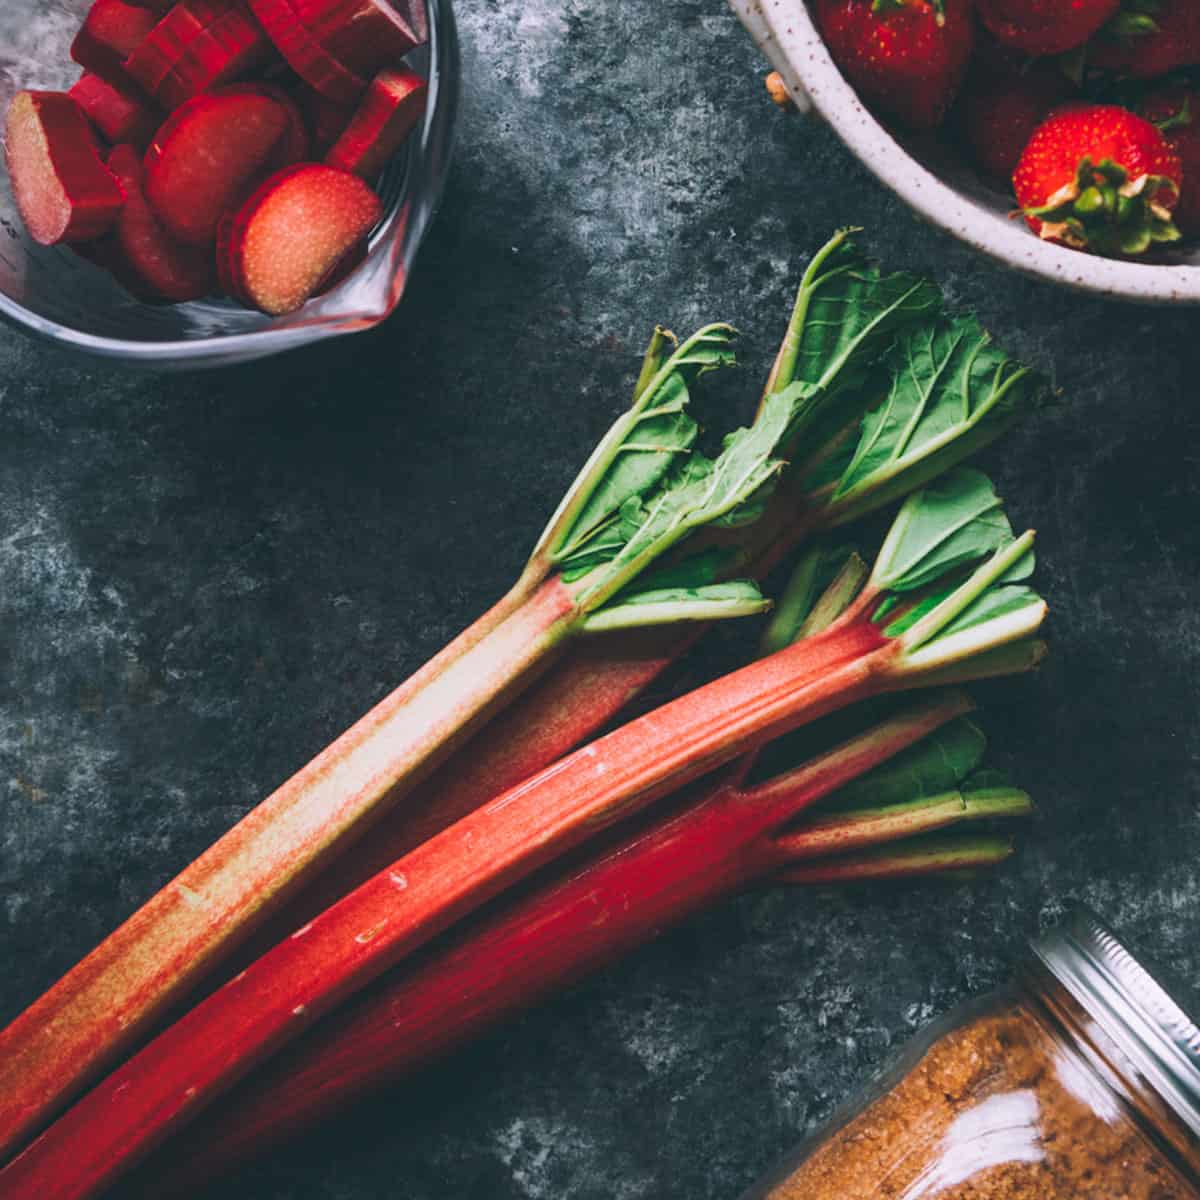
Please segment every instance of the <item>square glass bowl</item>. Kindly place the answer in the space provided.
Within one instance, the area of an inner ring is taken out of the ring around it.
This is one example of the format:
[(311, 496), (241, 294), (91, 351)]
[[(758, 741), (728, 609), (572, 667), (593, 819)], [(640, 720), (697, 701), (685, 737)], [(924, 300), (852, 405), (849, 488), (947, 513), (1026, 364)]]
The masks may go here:
[[(0, 314), (20, 327), (64, 345), (112, 359), (158, 369), (186, 369), (248, 361), (335, 336), (367, 329), (384, 320), (399, 303), (414, 259), (439, 202), (454, 142), (459, 102), (459, 50), (450, 0), (427, 0), (430, 38), (406, 60), (429, 81), (429, 99), (424, 119), (378, 183), (386, 214), (371, 236), (369, 258), (346, 281), (291, 315), (273, 318), (220, 298), (173, 305), (148, 304), (132, 297), (111, 276), (64, 246), (41, 247), (28, 238), (14, 204), (5, 169), (0, 173)], [(4, 114), (14, 93), (24, 88), (67, 89), (80, 73), (69, 57), (69, 45), (91, 0), (0, 0), (0, 109)]]

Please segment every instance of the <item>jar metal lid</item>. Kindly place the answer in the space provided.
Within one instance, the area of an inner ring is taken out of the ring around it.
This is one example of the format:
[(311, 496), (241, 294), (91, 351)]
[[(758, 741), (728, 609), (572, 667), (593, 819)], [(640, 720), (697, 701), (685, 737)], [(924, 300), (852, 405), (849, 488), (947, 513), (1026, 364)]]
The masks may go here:
[(1091, 910), (1081, 905), (1073, 910), (1066, 921), (1031, 945), (1034, 955), (1100, 1027), (1144, 1079), (1196, 1136), (1200, 1137), (1200, 1029)]

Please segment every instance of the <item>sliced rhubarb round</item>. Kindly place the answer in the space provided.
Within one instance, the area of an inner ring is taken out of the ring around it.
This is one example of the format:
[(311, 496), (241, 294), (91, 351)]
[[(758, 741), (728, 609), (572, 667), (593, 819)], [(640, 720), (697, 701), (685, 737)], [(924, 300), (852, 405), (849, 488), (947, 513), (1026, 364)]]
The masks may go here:
[(5, 152), (12, 189), (19, 211), (32, 238), (43, 245), (85, 241), (105, 234), (115, 226), (124, 200), (120, 186), (99, 157), (93, 132), (78, 104), (65, 93), (26, 91), (16, 94), (10, 106), (6, 124)]
[(145, 198), (142, 156), (132, 145), (114, 147), (107, 164), (125, 192), (125, 204), (117, 224), (117, 237), (128, 266), (149, 291), (162, 299), (178, 302), (199, 299), (213, 291), (214, 273), (211, 256), (207, 251), (183, 244), (174, 239), (159, 221)]
[(275, 148), (270, 160), (266, 165), (266, 171), (271, 173), (310, 158), (311, 141), (306, 120), (297, 102), (290, 93), (280, 86), (269, 83), (240, 84), (239, 89), (252, 90), (272, 99), (282, 107), (287, 115), (287, 125)]
[(358, 109), (339, 139), (325, 156), (325, 162), (369, 180), (377, 177), (389, 159), (397, 152), (424, 114), (428, 89), (425, 80), (410, 70), (402, 68), (382, 72), (376, 76)]
[(145, 147), (162, 121), (161, 116), (149, 107), (143, 96), (134, 92), (132, 85), (119, 88), (95, 73), (86, 72), (67, 92), (79, 105), (89, 120), (110, 144), (130, 143)]
[(158, 18), (154, 12), (121, 0), (95, 0), (71, 45), (70, 56), (84, 68), (114, 83), (129, 82), (122, 66), (127, 58), (137, 50), (157, 24)]
[(247, 76), (270, 59), (272, 52), (269, 38), (241, 0), (181, 0), (154, 28), (125, 63), (125, 71), (168, 111), (203, 92)]
[(291, 116), (281, 103), (252, 84), (199, 95), (176, 110), (154, 137), (145, 158), (145, 192), (154, 211), (174, 238), (195, 246), (212, 246), (221, 216), (238, 202), (256, 177), (269, 167), (277, 146), (288, 133)]
[(382, 216), (382, 205), (373, 190), (354, 175), (320, 164), (303, 164), (285, 169), (266, 181), (235, 215), (223, 221), (217, 251), (220, 278), (235, 297), (273, 316), (295, 311), (327, 283), (343, 260), (352, 253)]
[(355, 105), (368, 86), (368, 79), (349, 68), (322, 46), (300, 21), (289, 0), (248, 0), (251, 9), (275, 47), (296, 73), (311, 87), (328, 99), (342, 105)]

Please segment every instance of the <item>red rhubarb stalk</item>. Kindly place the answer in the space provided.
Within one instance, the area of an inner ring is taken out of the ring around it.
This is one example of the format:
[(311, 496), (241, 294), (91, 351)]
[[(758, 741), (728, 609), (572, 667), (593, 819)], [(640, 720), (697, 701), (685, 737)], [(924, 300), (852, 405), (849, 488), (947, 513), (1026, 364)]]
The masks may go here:
[(406, 853), (480, 807), (491, 798), (532, 776), (599, 733), (693, 644), (699, 632), (632, 630), (584, 641), (537, 679), (518, 700), (486, 725), (382, 820), (370, 835), (349, 848), (266, 922), (223, 970), (216, 981), (223, 982), (296, 929)]
[[(0, 1035), (0, 1156), (13, 1150), (227, 956), (278, 904), (424, 777), (525, 685), (571, 635), (583, 633), (611, 604), (629, 626), (673, 619), (686, 621), (761, 612), (766, 602), (747, 584), (731, 600), (696, 588), (693, 602), (640, 609), (626, 598), (640, 573), (694, 531), (736, 509), (776, 474), (784, 406), (732, 437), (730, 448), (712, 463), (691, 449), (696, 427), (684, 410), (688, 382), (732, 361), (731, 329), (712, 325), (691, 337), (658, 367), (628, 413), (618, 420), (575, 481), (510, 595), (205, 852)], [(651, 504), (660, 519), (667, 505), (672, 519), (652, 524), (649, 516), (630, 531), (623, 547), (606, 531), (618, 507)], [(711, 485), (701, 493), (683, 467), (710, 472)], [(605, 532), (605, 551), (597, 555), (598, 532)]]
[[(722, 531), (721, 549), (737, 538), (719, 574), (727, 579), (749, 556), (762, 563), (799, 529), (839, 523), (895, 496), (1001, 433), (1043, 393), (1033, 377), (991, 346), (982, 332), (941, 316), (936, 288), (910, 276), (881, 274), (866, 264), (842, 232), (814, 257), (803, 278), (788, 333), (794, 381), (778, 370), (757, 423), (735, 436), (719, 460), (710, 464), (691, 449), (696, 429), (685, 409), (690, 381), (732, 360), (729, 327), (709, 326), (666, 357), (662, 337), (648, 356), (634, 406), (605, 437), (562, 504), (513, 593), (180, 876), (0, 1036), (0, 1155), (14, 1149), (205, 979), (287, 897), (358, 836), (521, 688), (559, 644), (601, 616), (611, 625), (741, 615), (763, 607), (753, 588), (708, 587), (705, 579), (640, 595), (633, 584), (639, 572), (711, 520), (744, 524), (744, 504), (769, 485), (780, 464), (773, 454), (782, 441), (814, 447), (799, 459), (818, 476), (799, 481), (810, 508), (783, 524), (778, 508), (747, 530)], [(869, 459), (858, 454), (833, 488), (821, 470), (823, 445), (836, 446), (854, 411), (862, 412), (860, 377), (882, 366), (895, 377), (887, 432), (863, 421), (862, 444), (873, 448)], [(605, 680), (614, 699), (649, 679), (641, 663)], [(611, 714), (597, 704), (567, 724), (586, 735)], [(428, 829), (441, 828), (459, 812), (432, 799)], [(920, 412), (913, 411), (900, 381), (912, 380)], [(676, 581), (691, 561), (709, 561), (701, 554), (672, 567)], [(832, 413), (836, 438), (826, 439)]]
[[(707, 905), (757, 882), (775, 882), (813, 847), (804, 840), (807, 828), (819, 829), (823, 846), (842, 846), (834, 831), (847, 831), (846, 843), (860, 847), (980, 818), (1022, 815), (1029, 809), (1027, 796), (1009, 789), (982, 802), (956, 792), (912, 803), (806, 819), (798, 832), (792, 826), (796, 814), (968, 710), (968, 698), (958, 692), (940, 694), (769, 783), (750, 786), (728, 773), (677, 799), (668, 815), (656, 812), (634, 829), (619, 828), (606, 844), (498, 909), (472, 921), (411, 965), (402, 966), (322, 1022), (311, 1033), (251, 1075), (239, 1088), (156, 1154), (139, 1175), (156, 1195), (179, 1197), (387, 1083), (393, 1082), (571, 982), (614, 961)], [(849, 878), (870, 879), (877, 864), (860, 856), (856, 874), (850, 857), (823, 864)], [(885, 859), (890, 872), (929, 852), (918, 837)], [(965, 850), (997, 849), (992, 842), (956, 840), (960, 861)]]
[[(0, 1189), (8, 1200), (79, 1200), (96, 1195), (169, 1135), (319, 1018), (405, 957), (514, 884), (611, 826), (755, 747), (857, 700), (958, 673), (963, 677), (1028, 665), (1041, 655), (1031, 638), (1046, 613), (1043, 601), (1019, 583), (1031, 565), (1032, 533), (1014, 540), (989, 482), (977, 473), (963, 471), (910, 500), (899, 513), (864, 593), (831, 629), (694, 691), (618, 729), (503, 794), (400, 859), (256, 961), (247, 970), (198, 1005), (95, 1088), (0, 1173)], [(938, 581), (985, 553), (990, 556), (963, 582), (947, 591)], [(1016, 649), (1017, 657), (996, 668), (994, 656)]]

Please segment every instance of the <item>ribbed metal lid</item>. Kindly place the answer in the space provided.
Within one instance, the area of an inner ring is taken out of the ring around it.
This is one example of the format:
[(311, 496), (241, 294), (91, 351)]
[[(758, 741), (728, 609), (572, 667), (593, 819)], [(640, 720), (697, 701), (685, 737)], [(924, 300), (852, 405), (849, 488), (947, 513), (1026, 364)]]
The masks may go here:
[(1200, 1138), (1200, 1030), (1092, 911), (1083, 906), (1076, 907), (1066, 921), (1032, 945), (1034, 955), (1115, 1044), (1144, 1079), (1196, 1136)]

